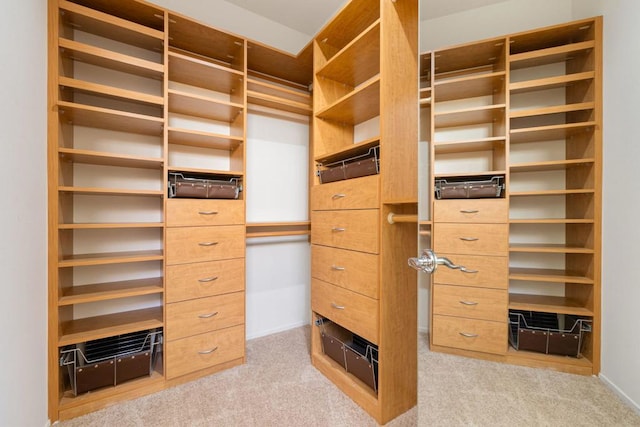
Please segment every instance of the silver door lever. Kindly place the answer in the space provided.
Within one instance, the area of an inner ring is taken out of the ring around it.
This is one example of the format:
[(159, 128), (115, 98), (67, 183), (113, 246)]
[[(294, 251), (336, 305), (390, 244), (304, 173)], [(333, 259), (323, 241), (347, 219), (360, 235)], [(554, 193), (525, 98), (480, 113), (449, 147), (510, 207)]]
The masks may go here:
[(424, 249), (421, 256), (417, 258), (408, 258), (408, 265), (417, 270), (427, 273), (434, 273), (438, 265), (444, 265), (449, 268), (454, 269), (460, 269), (464, 270), (464, 267), (453, 263), (452, 261), (445, 257), (439, 257), (430, 249)]

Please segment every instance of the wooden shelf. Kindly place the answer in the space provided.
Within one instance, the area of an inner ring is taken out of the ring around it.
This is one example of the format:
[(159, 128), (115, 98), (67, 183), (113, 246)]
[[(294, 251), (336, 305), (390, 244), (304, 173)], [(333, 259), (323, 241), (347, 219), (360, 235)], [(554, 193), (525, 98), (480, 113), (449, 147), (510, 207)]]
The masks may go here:
[(572, 283), (590, 285), (594, 283), (593, 279), (588, 277), (576, 275), (564, 270), (550, 269), (518, 268), (511, 267), (509, 271), (509, 280), (530, 281), (538, 282), (561, 283)]
[(582, 72), (545, 78), (518, 82), (509, 83), (509, 90), (511, 94), (517, 94), (542, 90), (545, 90), (570, 86), (581, 81), (592, 80), (595, 78), (595, 71), (588, 71), (586, 72)]
[(380, 20), (378, 19), (370, 26), (331, 58), (321, 69), (316, 72), (318, 76), (333, 80), (353, 87), (357, 86), (380, 72)]
[(547, 218), (543, 219), (510, 219), (509, 222), (511, 224), (529, 224), (533, 225), (556, 224), (593, 224), (595, 220), (591, 219), (586, 219), (556, 218)]
[(127, 102), (128, 103), (146, 105), (158, 107), (157, 113), (160, 117), (162, 114), (161, 108), (164, 104), (163, 97), (132, 91), (75, 79), (60, 76), (59, 81), (60, 87), (64, 90), (68, 90), (74, 93), (83, 93), (110, 99)]
[(70, 60), (82, 62), (117, 71), (154, 79), (161, 80), (164, 74), (164, 66), (161, 64), (131, 56), (96, 47), (68, 39), (60, 38), (58, 44), (62, 57)]
[(597, 125), (595, 121), (587, 121), (589, 122), (572, 123), (555, 125), (541, 126), (528, 128), (514, 129), (510, 129), (510, 143), (516, 143), (533, 142), (557, 140), (564, 139), (576, 134), (594, 129)]
[(169, 144), (181, 145), (205, 148), (218, 149), (230, 151), (234, 150), (243, 143), (242, 137), (238, 137), (202, 131), (169, 127), (168, 130), (168, 140)]
[(510, 111), (509, 115), (511, 119), (515, 119), (545, 115), (558, 114), (562, 114), (587, 110), (593, 110), (595, 105), (594, 102), (583, 102), (585, 103), (567, 104), (554, 106), (550, 106), (532, 109)]
[[(463, 72), (467, 71), (467, 74), (476, 74), (482, 72), (487, 72), (504, 71), (504, 67), (499, 65), (503, 60), (506, 40), (503, 37), (498, 39), (493, 39), (482, 42), (476, 42), (433, 52), (435, 60), (435, 80), (436, 84), (446, 77), (456, 77)], [(502, 69), (495, 69), (498, 67)]]
[(322, 119), (345, 123), (352, 125), (358, 124), (375, 117), (380, 114), (379, 106), (380, 100), (380, 76), (377, 75), (359, 86), (354, 91), (338, 100), (334, 103), (316, 113), (316, 117)]
[(513, 349), (510, 345), (506, 357), (508, 362), (526, 366), (551, 367), (557, 370), (584, 375), (591, 375), (593, 367), (591, 361), (583, 357), (578, 358), (555, 355)]
[(485, 74), (466, 76), (458, 78), (454, 78), (434, 83), (434, 92), (436, 102), (449, 101), (459, 99), (493, 95), (497, 92), (504, 92), (506, 73), (502, 71)]
[(170, 51), (180, 50), (190, 55), (197, 56), (208, 62), (213, 61), (230, 69), (239, 70), (241, 75), (244, 64), (244, 52), (245, 40), (239, 36), (213, 28), (188, 18), (170, 12), (168, 30), (170, 35), (169, 46)]
[(246, 238), (269, 237), (305, 235), (310, 235), (310, 221), (299, 221), (295, 222), (278, 222), (256, 223), (246, 223)]
[(504, 149), (506, 137), (501, 136), (497, 137), (491, 137), (472, 140), (449, 141), (435, 142), (433, 145), (435, 154), (445, 154), (462, 153), (482, 151), (487, 151), (499, 149)]
[(80, 187), (63, 186), (59, 187), (59, 192), (67, 193), (87, 195), (123, 196), (158, 196), (162, 197), (165, 193), (161, 190), (141, 190), (119, 189), (115, 189), (91, 187)]
[(481, 171), (465, 172), (443, 173), (434, 173), (434, 179), (448, 178), (461, 177), (467, 177), (490, 176), (504, 176), (507, 171), (501, 170), (494, 170), (492, 171)]
[(537, 50), (510, 55), (509, 59), (511, 68), (513, 70), (524, 68), (563, 62), (579, 53), (589, 51), (595, 48), (595, 42), (592, 40), (581, 42), (573, 43)]
[(380, 18), (380, 6), (379, 2), (373, 2), (366, 0), (352, 0), (344, 6), (316, 36), (320, 43), (329, 45), (337, 52), (346, 46), (360, 34), (364, 32), (370, 25)]
[(522, 172), (536, 172), (541, 171), (564, 170), (580, 167), (590, 167), (595, 163), (595, 159), (591, 158), (586, 158), (582, 159), (572, 159), (551, 161), (516, 163), (512, 163), (509, 170), (513, 173)]
[(173, 113), (181, 114), (229, 123), (233, 122), (243, 110), (243, 105), (230, 102), (221, 101), (211, 98), (180, 91), (169, 89), (168, 93), (169, 111)]
[(62, 331), (58, 341), (58, 346), (63, 346), (80, 343), (92, 340), (149, 329), (163, 327), (162, 307), (151, 308), (80, 319), (63, 322), (61, 326)]
[(164, 158), (156, 158), (117, 154), (87, 150), (67, 148), (60, 147), (58, 151), (61, 162), (80, 163), (85, 164), (111, 166), (132, 168), (149, 169), (162, 169), (164, 162)]
[[(493, 105), (453, 111), (441, 112), (434, 113), (434, 121), (437, 133), (438, 128), (469, 126), (490, 123), (504, 117), (505, 111), (505, 104)], [(437, 96), (437, 89), (436, 91), (436, 98)]]
[(535, 295), (515, 294), (509, 293), (509, 309), (542, 312), (550, 313), (567, 314), (593, 317), (593, 312), (574, 299), (564, 297)]
[(163, 252), (160, 250), (153, 250), (149, 251), (140, 251), (118, 252), (90, 254), (78, 254), (62, 256), (58, 264), (59, 267), (73, 267), (114, 264), (131, 263), (153, 261), (161, 261), (163, 258)]
[(510, 243), (509, 248), (510, 252), (542, 253), (549, 253), (566, 254), (570, 253), (577, 254), (593, 254), (595, 250), (588, 248), (558, 244), (516, 244)]
[(247, 80), (247, 103), (303, 115), (308, 116), (312, 113), (311, 93), (297, 89), (289, 88), (279, 85), (256, 80), (251, 78)]
[(151, 223), (79, 223), (63, 224), (59, 224), (58, 228), (61, 230), (85, 230), (92, 229), (96, 230), (115, 229), (126, 229), (149, 228), (164, 228), (164, 222), (153, 222)]
[(168, 72), (169, 80), (218, 92), (229, 94), (237, 87), (241, 87), (240, 84), (244, 78), (244, 73), (231, 68), (181, 53), (170, 51), (168, 58)]
[(147, 135), (161, 136), (164, 122), (162, 118), (93, 106), (79, 104), (63, 101), (58, 101), (58, 111), (62, 122), (75, 125), (119, 131)]
[(153, 294), (158, 294), (163, 292), (163, 277), (142, 279), (126, 281), (75, 286), (64, 288), (58, 302), (58, 306), (65, 306), (107, 300)]
[(231, 178), (244, 177), (244, 171), (237, 171), (217, 170), (197, 168), (173, 166), (169, 166), (168, 169), (169, 172), (183, 172), (187, 173), (208, 175), (223, 176), (227, 176)]
[[(157, 52), (163, 53), (164, 32), (140, 24), (123, 19), (95, 10), (90, 9), (68, 1), (62, 0), (59, 3), (59, 8), (65, 12), (61, 16), (61, 23), (66, 26), (82, 31), (103, 37)], [(163, 22), (158, 20), (160, 24)]]
[(370, 139), (364, 140), (348, 146), (340, 150), (316, 156), (314, 160), (317, 163), (331, 163), (337, 161), (346, 159), (366, 152), (380, 144), (380, 137), (376, 137)]
[(557, 190), (540, 190), (526, 191), (510, 192), (510, 197), (516, 197), (539, 196), (557, 196), (577, 194), (594, 194), (594, 189), (559, 189)]

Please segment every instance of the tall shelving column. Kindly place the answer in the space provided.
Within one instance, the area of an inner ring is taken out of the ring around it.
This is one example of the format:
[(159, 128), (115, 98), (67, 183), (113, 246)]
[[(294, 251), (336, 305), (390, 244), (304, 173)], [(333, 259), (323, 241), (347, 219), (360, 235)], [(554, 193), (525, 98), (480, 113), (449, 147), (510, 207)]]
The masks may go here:
[(510, 36), (510, 135), (511, 149), (509, 166), (512, 179), (510, 194), (510, 309), (591, 319), (591, 332), (584, 335), (585, 340), (579, 359), (511, 350), (510, 355), (520, 363), (542, 364), (584, 374), (597, 374), (600, 369), (600, 317), (602, 134), (602, 46), (602, 18), (592, 18)]
[[(418, 101), (417, 30), (417, 2), (409, 0), (392, 1), (353, 0), (347, 4), (314, 40), (314, 82), (313, 159), (322, 174), (338, 163), (373, 155), (378, 174), (333, 182), (314, 177), (311, 191), (312, 303), (313, 319), (316, 323), (312, 335), (312, 363), (379, 422), (384, 423), (415, 406), (417, 395), (417, 342), (403, 337), (417, 335), (416, 274), (406, 266), (406, 260), (417, 252), (417, 105)], [(354, 344), (364, 339), (369, 349), (361, 348), (362, 356), (366, 351), (370, 366), (364, 366), (365, 375), (359, 375), (353, 371), (364, 359), (343, 346), (334, 354), (329, 346), (336, 342), (331, 337)], [(389, 222), (388, 217), (398, 214), (410, 222)]]
[(163, 275), (163, 172), (164, 156), (162, 140), (164, 94), (162, 85), (164, 66), (162, 53), (164, 37), (164, 11), (149, 5), (119, 1), (111, 2), (50, 0), (49, 5), (49, 143), (48, 150), (49, 186), (49, 419), (68, 418), (110, 401), (119, 393), (137, 394), (141, 388), (156, 389), (163, 384), (163, 368), (160, 362), (146, 377), (75, 397), (76, 386), (69, 374), (79, 375), (74, 365), (60, 366), (66, 350), (102, 339), (136, 332), (151, 331), (155, 334), (163, 329), (162, 301), (164, 292)]
[(246, 40), (170, 12), (168, 17), (167, 82), (167, 181), (172, 184), (177, 173), (186, 178), (206, 179), (210, 181), (236, 183), (242, 190), (230, 199), (176, 197), (166, 201), (166, 344), (166, 375), (168, 380), (195, 378), (245, 363), (245, 200), (244, 195), (246, 123)]

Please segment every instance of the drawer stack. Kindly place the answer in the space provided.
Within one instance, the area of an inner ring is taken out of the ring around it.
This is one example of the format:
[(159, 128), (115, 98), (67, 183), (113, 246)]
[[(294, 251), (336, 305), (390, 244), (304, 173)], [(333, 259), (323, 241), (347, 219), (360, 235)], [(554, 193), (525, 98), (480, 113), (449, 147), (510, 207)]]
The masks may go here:
[(508, 203), (503, 199), (470, 199), (466, 200), (435, 200), (434, 208), (433, 248), (439, 257), (447, 257), (454, 263), (465, 268), (452, 270), (444, 267), (439, 268), (433, 276), (432, 321), (432, 344), (438, 346), (496, 354), (506, 354), (508, 339)]
[(311, 197), (311, 211), (312, 275), (311, 303), (313, 312), (330, 320), (373, 343), (378, 344), (379, 330), (378, 284), (379, 280), (378, 264), (379, 250), (379, 194), (378, 176), (371, 176), (321, 185), (313, 187)]
[(239, 200), (171, 199), (167, 201), (166, 258), (166, 332), (165, 336), (167, 365), (166, 370), (167, 379), (172, 379), (196, 371), (244, 358), (245, 325), (244, 259), (245, 247), (244, 202)]

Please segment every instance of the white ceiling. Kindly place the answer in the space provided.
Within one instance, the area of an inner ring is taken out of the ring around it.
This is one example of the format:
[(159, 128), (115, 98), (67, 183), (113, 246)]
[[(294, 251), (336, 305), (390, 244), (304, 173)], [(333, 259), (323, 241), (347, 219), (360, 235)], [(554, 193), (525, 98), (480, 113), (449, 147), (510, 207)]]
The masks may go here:
[[(314, 36), (330, 18), (345, 4), (348, 0), (226, 0), (227, 2), (262, 16), (268, 19), (307, 35)], [(508, 0), (420, 0), (420, 20), (431, 19), (506, 1)], [(194, 0), (182, 0), (186, 2)]]

